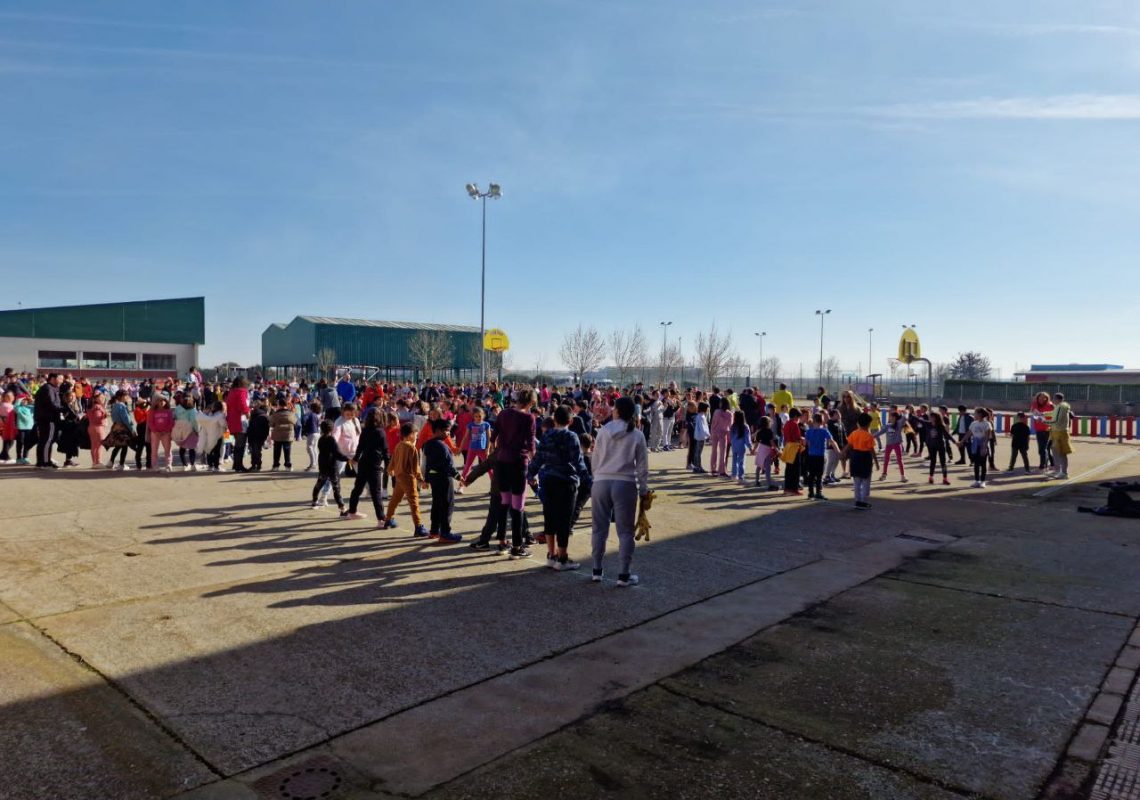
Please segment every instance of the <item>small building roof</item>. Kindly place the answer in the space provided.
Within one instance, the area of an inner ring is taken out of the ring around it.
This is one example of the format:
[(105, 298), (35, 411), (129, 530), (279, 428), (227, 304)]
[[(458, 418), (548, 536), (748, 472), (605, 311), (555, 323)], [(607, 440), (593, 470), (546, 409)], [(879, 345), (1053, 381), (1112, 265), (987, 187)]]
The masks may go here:
[(423, 330), (468, 333), (478, 333), (480, 328), (472, 326), (381, 320), (300, 315), (296, 318), (318, 325), (327, 325), (416, 330)]

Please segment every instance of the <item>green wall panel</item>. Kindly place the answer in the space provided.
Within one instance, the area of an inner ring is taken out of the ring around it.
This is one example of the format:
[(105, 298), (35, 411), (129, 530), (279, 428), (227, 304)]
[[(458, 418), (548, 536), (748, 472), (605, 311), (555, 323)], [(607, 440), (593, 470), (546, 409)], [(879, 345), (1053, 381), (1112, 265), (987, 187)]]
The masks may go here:
[(66, 339), (189, 344), (204, 344), (204, 297), (6, 311), (0, 311), (0, 336), (51, 339)]

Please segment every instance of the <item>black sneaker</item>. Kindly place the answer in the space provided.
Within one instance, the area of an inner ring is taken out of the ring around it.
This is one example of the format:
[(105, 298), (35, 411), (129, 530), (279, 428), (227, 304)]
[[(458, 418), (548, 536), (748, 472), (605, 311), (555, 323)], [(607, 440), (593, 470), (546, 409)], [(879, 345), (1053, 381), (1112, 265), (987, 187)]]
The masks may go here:
[(524, 547), (534, 545), (538, 543), (536, 539), (532, 535), (528, 535), (524, 537)]
[(469, 546), (471, 550), (482, 552), (485, 552), (491, 550), (489, 542), (477, 541), (472, 542)]
[(497, 550), (499, 554), (507, 553), (512, 548), (504, 541), (499, 541), (497, 546)]
[(826, 499), (822, 493), (818, 493), (815, 497), (816, 500), (820, 500), (821, 501), (826, 500)]
[(517, 548), (511, 547), (509, 556), (511, 560), (526, 559), (531, 557), (531, 552), (526, 546)]

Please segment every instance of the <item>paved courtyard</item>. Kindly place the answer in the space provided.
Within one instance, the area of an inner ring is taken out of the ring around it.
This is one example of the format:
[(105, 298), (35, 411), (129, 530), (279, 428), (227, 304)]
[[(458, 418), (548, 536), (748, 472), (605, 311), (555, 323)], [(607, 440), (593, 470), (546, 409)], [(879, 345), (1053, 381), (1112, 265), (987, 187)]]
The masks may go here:
[[(631, 591), (589, 582), (589, 573), (550, 573), (540, 558), (524, 561), (411, 539), (409, 525), (392, 532), (306, 508), (313, 476), (306, 473), (128, 475), (86, 470), (46, 475), (10, 467), (0, 471), (0, 798), (249, 798), (354, 797), (527, 798), (562, 793), (591, 797), (874, 798), (1057, 798), (1087, 792), (1140, 664), (1140, 522), (1077, 515), (1075, 506), (1103, 502), (1098, 480), (1140, 475), (1140, 447), (1079, 441), (1068, 486), (1001, 472), (986, 490), (971, 490), (965, 468), (958, 468), (951, 487), (876, 482), (873, 511), (853, 512), (848, 485), (831, 491), (828, 503), (812, 503), (684, 473), (680, 453), (653, 455), (651, 482), (661, 495), (651, 514), (653, 539), (634, 558), (645, 584)], [(456, 530), (477, 531), (486, 509), (485, 481), (457, 500)], [(589, 540), (583, 525), (571, 542), (571, 555), (585, 559)]]

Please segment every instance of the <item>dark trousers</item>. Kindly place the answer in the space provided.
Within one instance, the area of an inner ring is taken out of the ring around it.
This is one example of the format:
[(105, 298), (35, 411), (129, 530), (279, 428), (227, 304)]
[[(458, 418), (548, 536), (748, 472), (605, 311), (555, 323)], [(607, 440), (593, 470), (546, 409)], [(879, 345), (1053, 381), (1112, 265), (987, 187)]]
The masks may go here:
[[(479, 541), (485, 544), (490, 542), (491, 536), (499, 529), (499, 523), (502, 516), (502, 504), (499, 492), (492, 488), (486, 520), (480, 534)], [(522, 536), (530, 536), (528, 520), (524, 511), (521, 518)], [(499, 537), (500, 541), (505, 541), (505, 523)]]
[(363, 490), (367, 486), (377, 519), (379, 521), (386, 519), (381, 500), (380, 485), (380, 472), (379, 465), (358, 465), (356, 476), (349, 500), (349, 513), (356, 513)]
[(986, 453), (971, 452), (971, 460), (973, 464), (975, 480), (981, 482), (985, 482), (987, 475), (987, 457)]
[(207, 466), (215, 469), (219, 468), (223, 443), (223, 442), (220, 438), (215, 445), (206, 455)]
[(152, 464), (150, 439), (147, 433), (147, 427), (145, 423), (139, 423), (138, 428), (137, 437), (134, 444), (135, 462), (137, 469), (142, 469), (144, 464), (143, 459), (143, 454), (145, 451), (145, 468), (150, 469)]
[[(263, 452), (265, 443), (265, 439), (250, 439), (247, 437), (250, 461), (250, 470), (259, 471), (262, 467)], [(235, 456), (235, 462), (239, 457)]]
[(1009, 468), (1012, 471), (1015, 467), (1018, 455), (1021, 455), (1025, 470), (1029, 472), (1029, 448), (1028, 443), (1018, 445), (1011, 446), (1011, 458)]
[(498, 511), (497, 526), (500, 541), (505, 540), (507, 522), (510, 521), (512, 540), (512, 546), (517, 549), (523, 547), (523, 525), (526, 517), (522, 511), (511, 508), (509, 504), (500, 504)]
[(694, 469), (698, 471), (703, 471), (701, 464), (701, 459), (706, 440), (691, 440), (690, 448), (691, 456), (691, 463)]
[(936, 462), (940, 461), (943, 478), (947, 477), (947, 456), (946, 451), (941, 445), (937, 448), (933, 447), (929, 447), (929, 476), (934, 477), (936, 466)]
[(18, 459), (26, 459), (31, 448), (31, 445), (34, 434), (33, 430), (18, 430), (16, 437), (16, 455)]
[(57, 430), (57, 425), (53, 422), (40, 422), (36, 421), (37, 442), (36, 447), (37, 465), (42, 465), (51, 461), (53, 447)]
[(786, 465), (784, 490), (787, 491), (800, 491), (801, 458), (797, 458), (790, 463)]
[(117, 456), (120, 466), (125, 465), (126, 456), (129, 448), (125, 446), (116, 446), (111, 449), (109, 465), (113, 465)]
[(824, 456), (807, 455), (805, 460), (806, 474), (806, 483), (810, 494), (822, 494), (822, 480), (824, 472)]
[(334, 465), (334, 469), (329, 473), (320, 473), (313, 488), (312, 497), (312, 503), (317, 503), (320, 491), (326, 482), (330, 484), (335, 501), (338, 507), (344, 509), (344, 504), (341, 493), (340, 476)]
[(1047, 467), (1054, 466), (1054, 459), (1052, 454), (1050, 434), (1048, 430), (1044, 431), (1036, 431), (1035, 434), (1037, 444), (1039, 459), (1039, 468), (1043, 470)]
[(274, 441), (273, 446), (273, 468), (279, 468), (283, 455), (285, 468), (291, 468), (291, 442), (286, 441), (284, 442)]
[(579, 486), (571, 520), (571, 529), (578, 521), (586, 503), (590, 500), (591, 491), (588, 484), (585, 486)]
[(245, 468), (243, 463), (246, 449), (247, 437), (246, 433), (236, 433), (232, 435), (234, 440), (233, 447), (233, 458), (232, 465), (234, 471), (243, 471)]
[(572, 481), (546, 477), (543, 481), (544, 502), (543, 503), (544, 527), (546, 536), (554, 536), (558, 547), (564, 549), (568, 546), (577, 498), (578, 485)]
[(431, 475), (428, 479), (431, 490), (430, 534), (450, 534), (454, 502), (454, 488), (452, 479), (445, 475)]
[(179, 450), (179, 457), (180, 463), (184, 466), (190, 465), (192, 466), (196, 464), (197, 453), (195, 449), (188, 449), (180, 447)]
[(3, 442), (2, 449), (0, 449), (0, 461), (6, 461), (10, 459), (10, 452), (11, 440), (4, 440)]

